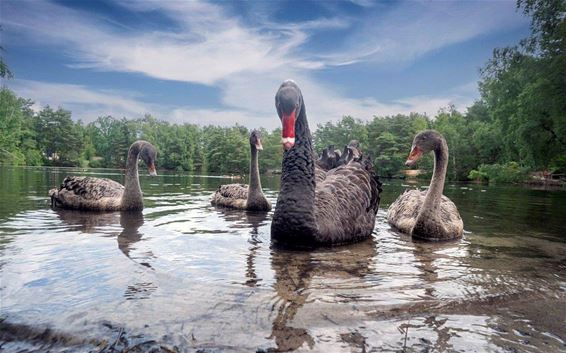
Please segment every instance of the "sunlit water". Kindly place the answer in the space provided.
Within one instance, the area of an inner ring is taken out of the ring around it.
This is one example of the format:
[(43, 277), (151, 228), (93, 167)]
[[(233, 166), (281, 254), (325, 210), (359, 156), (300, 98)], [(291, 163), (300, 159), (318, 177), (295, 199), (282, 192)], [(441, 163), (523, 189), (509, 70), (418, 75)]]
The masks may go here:
[[(270, 243), (270, 215), (212, 208), (208, 199), (218, 184), (236, 182), (228, 178), (196, 175), (163, 175), (156, 178), (141, 177), (146, 209), (141, 213), (92, 213), (50, 210), (47, 189), (59, 184), (66, 174), (94, 175), (122, 181), (121, 170), (109, 171), (0, 167), (0, 294), (1, 298), (0, 349), (7, 351), (136, 352), (149, 351), (251, 352), (262, 351), (378, 352), (430, 352), (434, 351), (493, 352), (557, 352), (566, 350), (566, 191), (534, 190), (525, 187), (449, 184), (444, 191), (458, 206), (466, 228), (463, 240), (442, 244), (417, 243), (393, 231), (384, 219), (387, 207), (406, 186), (400, 181), (386, 181), (373, 238), (359, 244), (309, 251), (292, 251), (273, 248)], [(278, 176), (263, 179), (265, 193), (275, 206), (279, 182)]]

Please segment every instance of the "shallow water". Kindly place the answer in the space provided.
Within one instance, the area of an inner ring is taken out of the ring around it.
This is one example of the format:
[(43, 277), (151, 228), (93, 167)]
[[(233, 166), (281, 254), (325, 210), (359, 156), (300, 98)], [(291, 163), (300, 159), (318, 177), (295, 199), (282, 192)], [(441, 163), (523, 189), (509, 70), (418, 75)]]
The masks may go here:
[[(263, 351), (378, 352), (514, 352), (566, 352), (566, 196), (565, 190), (533, 190), (525, 187), (449, 184), (444, 193), (457, 204), (465, 223), (465, 235), (461, 241), (443, 244), (416, 243), (392, 230), (385, 221), (386, 208), (405, 187), (419, 187), (385, 180), (382, 201), (373, 238), (358, 244), (311, 251), (290, 251), (270, 247), (270, 215), (212, 208), (208, 198), (218, 184), (236, 182), (227, 178), (199, 175), (163, 175), (156, 178), (142, 177), (145, 205), (143, 213), (92, 213), (50, 210), (46, 194), (49, 188), (59, 184), (66, 174), (96, 175), (122, 181), (121, 171), (0, 167), (0, 292), (1, 300), (0, 347), (5, 351), (131, 352), (154, 351), (248, 352)], [(275, 204), (279, 177), (267, 177), (262, 182), (268, 198)]]

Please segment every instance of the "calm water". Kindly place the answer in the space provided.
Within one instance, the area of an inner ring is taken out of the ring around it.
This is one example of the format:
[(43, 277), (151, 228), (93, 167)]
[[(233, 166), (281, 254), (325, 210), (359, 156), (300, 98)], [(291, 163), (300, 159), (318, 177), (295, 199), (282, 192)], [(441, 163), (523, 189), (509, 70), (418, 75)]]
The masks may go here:
[[(92, 213), (50, 210), (46, 192), (70, 173), (108, 177), (122, 182), (121, 170), (88, 171), (35, 168), (31, 169), (0, 167), (0, 350), (19, 351), (135, 352), (150, 351), (250, 352), (275, 351), (360, 352), (429, 352), (436, 351), (491, 352), (566, 352), (566, 191), (534, 190), (517, 186), (447, 185), (445, 192), (458, 206), (466, 226), (463, 240), (447, 244), (416, 243), (392, 231), (385, 221), (386, 208), (405, 187), (398, 181), (386, 181), (374, 237), (364, 243), (313, 251), (284, 251), (270, 246), (270, 214), (257, 214), (211, 208), (208, 198), (218, 184), (234, 182), (226, 177), (163, 175), (156, 178), (142, 177), (146, 209), (141, 213)], [(262, 180), (268, 198), (275, 204), (279, 182), (277, 177)]]

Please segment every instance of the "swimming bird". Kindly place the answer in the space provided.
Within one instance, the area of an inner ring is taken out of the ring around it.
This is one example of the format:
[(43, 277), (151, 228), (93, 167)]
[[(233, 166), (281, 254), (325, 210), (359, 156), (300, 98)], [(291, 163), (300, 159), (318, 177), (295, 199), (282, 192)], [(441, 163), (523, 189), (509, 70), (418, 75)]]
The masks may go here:
[(253, 130), (250, 135), (249, 140), (250, 144), (251, 156), (250, 160), (249, 185), (241, 184), (236, 184), (220, 185), (217, 190), (212, 196), (211, 205), (254, 211), (267, 211), (271, 210), (271, 203), (265, 197), (262, 191), (261, 183), (259, 174), (258, 159), (258, 151), (263, 149), (261, 142), (261, 133), (257, 130)]
[[(374, 228), (376, 216), (380, 200), (381, 184), (373, 171), (371, 159), (364, 157), (325, 172), (318, 168), (315, 173), (315, 155), (307, 119), (305, 103), (300, 89), (294, 81), (288, 80), (281, 84), (275, 98), (276, 109), (282, 124), (282, 143), (285, 150), (282, 165), (281, 186), (271, 226), (271, 238), (277, 243), (292, 246), (308, 246), (331, 245), (355, 242), (370, 237)], [(318, 177), (318, 173), (325, 173), (323, 178)]]
[(456, 239), (461, 237), (463, 232), (463, 223), (456, 206), (449, 198), (443, 195), (443, 191), (448, 162), (448, 147), (445, 139), (439, 132), (432, 130), (425, 130), (415, 136), (410, 154), (406, 162), (408, 166), (412, 165), (427, 153), (433, 151), (435, 156), (434, 171), (428, 190), (423, 191), (413, 190), (406, 191), (389, 207), (387, 215), (388, 222), (397, 229), (416, 238), (433, 241)]
[(148, 171), (151, 176), (157, 175), (155, 169), (156, 151), (153, 145), (145, 141), (140, 140), (133, 143), (129, 149), (126, 167), (125, 186), (115, 181), (105, 178), (82, 177), (74, 176), (67, 176), (59, 188), (50, 189), (49, 193), (52, 207), (58, 207), (72, 209), (99, 211), (130, 211), (143, 209), (143, 199), (139, 181), (138, 166), (138, 159), (142, 159), (148, 168)]

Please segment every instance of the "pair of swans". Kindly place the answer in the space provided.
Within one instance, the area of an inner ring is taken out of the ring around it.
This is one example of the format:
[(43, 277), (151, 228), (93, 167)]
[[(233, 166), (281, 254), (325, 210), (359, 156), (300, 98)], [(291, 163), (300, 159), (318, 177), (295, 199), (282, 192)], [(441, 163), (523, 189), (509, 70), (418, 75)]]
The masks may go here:
[[(297, 85), (291, 81), (286, 81), (279, 90), (276, 96), (276, 106), (283, 125), (283, 145), (285, 149), (282, 166), (281, 187), (271, 227), (271, 236), (274, 241), (284, 245), (307, 246), (326, 244), (338, 244), (361, 240), (370, 236), (373, 230), (380, 198), (381, 184), (373, 171), (371, 159), (361, 157), (358, 143), (354, 141), (345, 149), (343, 155), (335, 152), (333, 146), (326, 149), (320, 159), (316, 160), (302, 95)], [(250, 173), (250, 186), (238, 184), (221, 185), (212, 198), (212, 205), (251, 210), (265, 211), (271, 208), (261, 191), (257, 169), (257, 134), (252, 133), (250, 140), (252, 159)]]
[[(380, 200), (381, 184), (374, 172), (371, 160), (361, 155), (358, 144), (349, 145), (346, 159), (342, 159), (333, 151), (326, 151), (326, 161), (336, 159), (329, 168), (320, 167), (320, 161), (316, 161), (302, 93), (296, 83), (288, 79), (281, 85), (275, 98), (277, 112), (282, 124), (282, 143), (285, 150), (282, 165), (281, 187), (271, 226), (271, 238), (280, 244), (296, 246), (331, 245), (355, 242), (370, 237), (373, 231)], [(462, 237), (463, 224), (456, 207), (448, 198), (442, 195), (448, 159), (448, 150), (445, 139), (437, 132), (429, 130), (416, 135), (407, 164), (413, 164), (426, 153), (435, 151), (435, 168), (429, 191), (407, 191), (390, 206), (387, 217), (390, 224), (401, 231), (414, 237), (429, 240), (446, 240)], [(67, 177), (59, 189), (52, 189), (49, 193), (53, 205), (68, 208), (102, 211), (133, 210), (144, 209), (137, 168), (137, 162), (140, 157), (147, 165), (151, 175), (155, 175), (155, 148), (146, 141), (137, 141), (129, 149), (125, 186), (108, 179), (81, 177)], [(262, 149), (259, 133), (254, 130), (250, 137), (251, 157), (249, 186), (238, 184), (220, 186), (212, 200), (212, 204), (251, 210), (268, 211), (272, 206), (262, 193), (257, 163), (258, 151)]]
[[(289, 80), (282, 83), (275, 97), (276, 109), (282, 124), (282, 143), (285, 150), (282, 165), (281, 187), (271, 226), (271, 236), (274, 241), (287, 245), (331, 245), (354, 242), (370, 237), (375, 225), (375, 220), (380, 200), (381, 184), (373, 171), (371, 160), (360, 155), (358, 145), (351, 146), (352, 152), (358, 152), (357, 156), (339, 165), (322, 163), (330, 169), (317, 168), (302, 93), (295, 82)], [(448, 149), (445, 139), (436, 131), (428, 130), (416, 135), (407, 164), (412, 165), (426, 153), (435, 151), (435, 168), (429, 191), (420, 192), (415, 190), (406, 192), (391, 205), (387, 216), (389, 223), (403, 232), (424, 240), (445, 240), (462, 237), (463, 224), (456, 207), (448, 198), (442, 195), (448, 160)], [(322, 161), (341, 159), (333, 150), (323, 152)]]
[[(99, 211), (139, 211), (143, 209), (143, 199), (139, 181), (138, 160), (142, 159), (148, 168), (149, 174), (155, 177), (156, 173), (155, 167), (156, 151), (153, 145), (145, 141), (135, 141), (129, 149), (126, 169), (125, 186), (115, 181), (105, 178), (98, 178), (69, 176), (65, 178), (59, 188), (54, 188), (49, 191), (52, 206), (68, 209)], [(271, 210), (271, 205), (262, 192), (258, 166), (258, 150), (262, 149), (260, 132), (254, 129), (250, 136), (251, 153), (250, 174), (250, 185), (234, 184), (220, 186), (213, 196), (212, 203), (216, 205), (256, 211), (267, 211)]]

